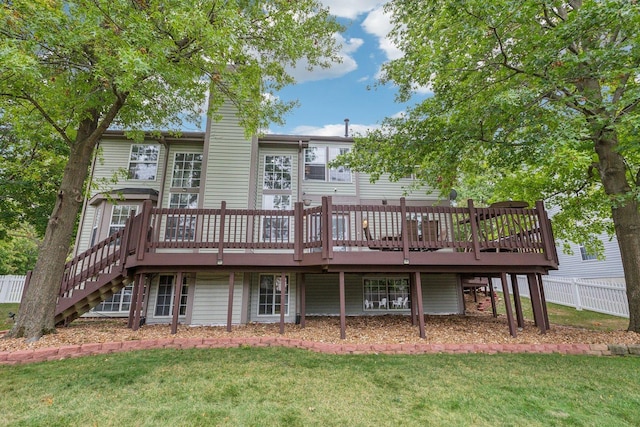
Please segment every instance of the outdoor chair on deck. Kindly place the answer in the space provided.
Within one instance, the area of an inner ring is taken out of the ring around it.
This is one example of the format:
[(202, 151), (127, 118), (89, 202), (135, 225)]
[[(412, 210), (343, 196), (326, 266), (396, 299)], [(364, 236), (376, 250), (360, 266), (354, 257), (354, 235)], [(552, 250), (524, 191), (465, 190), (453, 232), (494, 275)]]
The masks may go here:
[[(398, 251), (402, 251), (402, 246), (395, 243), (396, 242), (402, 242), (402, 233), (395, 235), (388, 235), (377, 239), (372, 235), (368, 220), (364, 218), (363, 223), (363, 231), (365, 239), (368, 241), (368, 247), (375, 250)], [(407, 231), (407, 238), (410, 247), (409, 251), (428, 251), (437, 250), (437, 248), (424, 247), (419, 243), (422, 239), (419, 233), (419, 222), (415, 219), (407, 219), (404, 224)], [(423, 237), (424, 235), (424, 221), (423, 223)], [(437, 221), (435, 221), (436, 225), (437, 227)]]

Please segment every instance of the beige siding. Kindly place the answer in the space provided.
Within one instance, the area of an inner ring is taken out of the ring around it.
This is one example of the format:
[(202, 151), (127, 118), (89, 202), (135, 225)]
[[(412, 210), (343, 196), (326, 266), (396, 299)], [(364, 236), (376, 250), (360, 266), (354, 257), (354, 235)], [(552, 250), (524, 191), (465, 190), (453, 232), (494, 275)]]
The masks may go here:
[[(433, 274), (433, 275), (422, 274), (421, 279), (425, 314), (463, 314), (463, 309), (459, 285), (456, 275)], [(339, 315), (339, 283), (337, 274), (306, 275), (306, 315)], [(373, 311), (365, 311), (363, 305), (363, 275), (349, 274), (345, 276), (345, 291), (346, 315), (401, 313), (405, 315), (409, 311), (392, 310), (379, 312)]]
[[(227, 321), (228, 298), (229, 286), (229, 274), (222, 274), (200, 273), (197, 275), (194, 296), (194, 301), (191, 320), (191, 325), (225, 325)], [(232, 324), (240, 324), (243, 287), (243, 275), (237, 272), (235, 276), (233, 301)]]
[(401, 197), (405, 197), (409, 200), (430, 200), (434, 201), (438, 199), (437, 194), (434, 194), (432, 189), (425, 187), (408, 192), (412, 183), (412, 179), (402, 179), (397, 182), (391, 182), (388, 175), (382, 175), (379, 180), (374, 183), (370, 183), (370, 175), (362, 173), (358, 174), (360, 198), (364, 200), (370, 200), (378, 202), (385, 200), (395, 204)]
[(239, 125), (238, 120), (231, 105), (225, 104), (219, 112), (223, 118), (220, 122), (212, 121), (207, 162), (207, 173), (205, 183), (205, 191), (203, 203), (203, 208), (218, 208), (221, 201), (226, 200), (228, 208), (246, 208), (250, 205), (248, 200), (250, 168), (258, 166), (251, 164), (251, 140), (245, 137), (243, 128)]

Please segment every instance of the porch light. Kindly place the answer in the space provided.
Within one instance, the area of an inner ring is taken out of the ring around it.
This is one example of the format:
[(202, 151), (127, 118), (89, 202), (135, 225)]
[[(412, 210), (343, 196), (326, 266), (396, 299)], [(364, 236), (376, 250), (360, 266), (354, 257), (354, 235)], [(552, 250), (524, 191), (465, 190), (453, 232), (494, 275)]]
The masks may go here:
[(307, 198), (303, 199), (303, 204), (306, 206), (310, 206), (311, 204), (311, 199)]

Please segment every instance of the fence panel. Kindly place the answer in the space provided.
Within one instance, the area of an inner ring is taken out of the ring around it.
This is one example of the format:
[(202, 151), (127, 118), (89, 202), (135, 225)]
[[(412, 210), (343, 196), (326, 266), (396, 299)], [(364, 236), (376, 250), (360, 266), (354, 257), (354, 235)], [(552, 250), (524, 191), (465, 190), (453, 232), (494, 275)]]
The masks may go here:
[[(583, 309), (623, 317), (629, 317), (629, 310), (626, 292), (626, 287), (624, 283), (566, 277), (557, 277), (543, 276), (543, 282), (546, 301), (575, 308), (579, 311)], [(518, 286), (521, 296), (530, 297), (528, 284), (526, 276), (518, 276)], [(499, 279), (493, 279), (493, 289), (501, 290)]]
[(20, 303), (26, 278), (26, 276), (22, 275), (4, 275), (0, 277), (0, 303)]

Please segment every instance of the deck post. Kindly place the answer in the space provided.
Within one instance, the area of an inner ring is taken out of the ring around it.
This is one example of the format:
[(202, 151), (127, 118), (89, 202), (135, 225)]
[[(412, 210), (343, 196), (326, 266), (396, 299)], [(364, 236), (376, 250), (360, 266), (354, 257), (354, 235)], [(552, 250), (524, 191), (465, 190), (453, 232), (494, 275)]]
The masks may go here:
[(547, 307), (546, 303), (546, 299), (544, 291), (544, 286), (542, 278), (542, 276), (539, 272), (537, 275), (540, 293), (542, 307), (543, 315), (545, 321), (546, 329), (549, 330), (550, 328), (550, 324), (549, 320)]
[(501, 278), (502, 287), (504, 299), (507, 318), (510, 333), (512, 337), (517, 337), (517, 332), (516, 325), (514, 320), (511, 302), (507, 280), (507, 276), (505, 272), (501, 272), (500, 278)]
[(411, 321), (413, 327), (417, 324), (416, 312), (417, 302), (415, 287), (415, 279), (414, 275), (410, 275), (410, 295)]
[(152, 202), (150, 200), (146, 200), (143, 202), (141, 216), (142, 214), (142, 219), (139, 232), (137, 248), (136, 249), (136, 259), (139, 261), (143, 260), (147, 247), (147, 239), (150, 223), (152, 206)]
[(406, 201), (404, 197), (400, 197), (400, 213), (401, 217), (400, 220), (401, 238), (403, 246), (402, 248), (403, 252), (403, 260), (404, 264), (409, 264), (409, 237), (407, 216), (406, 205)]
[(425, 327), (425, 323), (423, 305), (422, 291), (421, 280), (421, 276), (419, 271), (414, 272), (415, 284), (416, 298), (417, 302), (418, 316), (419, 332), (420, 338), (426, 338)]
[(475, 259), (478, 260), (480, 259), (480, 249), (478, 237), (479, 236), (478, 225), (478, 220), (476, 211), (472, 199), (469, 199), (468, 202), (469, 215), (470, 215), (469, 221), (471, 232), (472, 243)]
[(515, 308), (517, 321), (518, 328), (524, 328), (524, 320), (522, 306), (519, 289), (517, 276), (514, 272), (510, 276), (514, 301)]
[(305, 329), (306, 325), (306, 275), (303, 273), (297, 273), (297, 281), (299, 290), (300, 300), (300, 327)]
[(344, 271), (339, 271), (339, 292), (340, 314), (340, 335), (341, 339), (346, 339), (346, 313), (345, 290), (345, 276)]
[(183, 279), (183, 272), (179, 271), (176, 278), (176, 282), (174, 286), (174, 296), (172, 316), (171, 334), (175, 335), (177, 332), (178, 321), (179, 315), (180, 302), (182, 289)]
[(493, 287), (492, 277), (488, 275), (487, 280), (487, 286), (489, 290), (489, 294), (492, 308), (492, 316), (496, 319), (498, 315), (497, 312), (496, 295), (494, 290)]
[(538, 215), (540, 226), (541, 233), (543, 240), (544, 249), (547, 260), (553, 260), (555, 256), (557, 263), (557, 257), (555, 254), (556, 249), (552, 242), (554, 241), (551, 228), (551, 224), (545, 210), (543, 201), (536, 201), (536, 210)]
[(134, 284), (131, 297), (130, 304), (129, 315), (128, 320), (127, 327), (131, 329), (134, 323), (135, 309), (137, 304), (138, 290), (140, 283), (140, 277), (139, 279), (140, 274), (136, 274), (134, 278)]
[(280, 326), (279, 333), (284, 335), (285, 329), (285, 310), (286, 308), (285, 303), (286, 291), (287, 285), (285, 272), (281, 272), (280, 281)]
[(535, 323), (538, 327), (541, 333), (546, 333), (546, 323), (543, 317), (544, 317), (541, 304), (541, 300), (537, 278), (535, 274), (532, 273), (527, 275), (534, 318)]
[(220, 221), (219, 238), (218, 245), (217, 264), (222, 266), (223, 262), (224, 240), (225, 225), (226, 215), (226, 201), (221, 201), (220, 217)]
[(233, 304), (234, 290), (235, 276), (235, 272), (229, 272), (229, 285), (228, 296), (227, 319), (227, 329), (226, 327), (227, 332), (232, 332), (232, 318)]
[(295, 202), (294, 207), (294, 261), (302, 261), (303, 257), (304, 243), (304, 213), (303, 202)]
[(322, 199), (321, 232), (322, 244), (322, 255), (323, 259), (333, 259), (333, 246), (332, 223), (332, 200), (331, 196), (324, 196)]
[(142, 311), (145, 282), (146, 277), (145, 274), (138, 274), (138, 286), (136, 298), (135, 310), (132, 328), (135, 331), (139, 329), (140, 325)]

